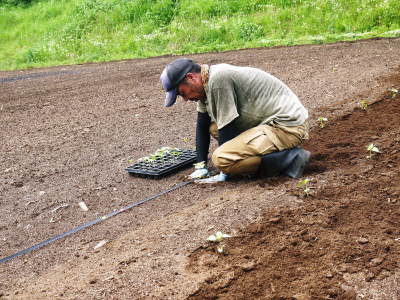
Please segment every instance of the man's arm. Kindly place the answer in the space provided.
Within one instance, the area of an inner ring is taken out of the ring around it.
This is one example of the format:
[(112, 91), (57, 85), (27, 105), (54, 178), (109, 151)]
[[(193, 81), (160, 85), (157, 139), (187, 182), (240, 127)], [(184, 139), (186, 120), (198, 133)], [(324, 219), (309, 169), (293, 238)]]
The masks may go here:
[[(222, 129), (218, 130), (218, 140), (219, 146), (220, 146), (226, 142), (234, 138), (240, 133), (235, 123), (235, 119), (229, 123), (230, 124), (225, 125)], [(223, 173), (223, 172), (218, 173), (220, 174), (207, 178), (203, 179), (199, 179), (195, 182), (202, 183), (210, 183), (221, 182), (227, 180), (228, 176), (228, 175)], [(196, 173), (201, 171), (200, 169), (192, 173), (191, 177), (195, 179), (197, 178), (206, 177), (207, 174), (208, 176), (208, 172), (205, 173)], [(200, 176), (196, 177), (197, 174), (201, 174), (203, 176)], [(201, 170), (205, 170), (207, 169), (203, 169)], [(209, 138), (208, 141), (209, 143)], [(208, 151), (208, 146), (207, 149)]]
[(226, 142), (234, 138), (238, 135), (240, 134), (240, 133), (235, 124), (235, 119), (228, 124), (226, 125), (222, 128), (218, 130), (218, 142), (219, 146), (223, 145)]
[(207, 112), (206, 113), (198, 112), (196, 130), (196, 142), (197, 158), (197, 162), (199, 162), (204, 161), (207, 165), (209, 147), (210, 143), (210, 135), (209, 128), (211, 123), (211, 119)]

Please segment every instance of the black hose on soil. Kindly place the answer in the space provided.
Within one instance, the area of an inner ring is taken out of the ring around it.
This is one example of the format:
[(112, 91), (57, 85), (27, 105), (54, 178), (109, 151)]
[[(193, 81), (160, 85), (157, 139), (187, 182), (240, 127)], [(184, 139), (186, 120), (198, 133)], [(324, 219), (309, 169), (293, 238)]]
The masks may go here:
[(45, 246), (53, 242), (73, 234), (77, 232), (99, 223), (112, 217), (128, 210), (134, 207), (154, 199), (166, 194), (170, 192), (185, 186), (193, 182), (194, 181), (187, 181), (174, 186), (171, 188), (159, 193), (137, 202), (133, 203), (122, 208), (114, 211), (96, 219), (84, 224), (63, 233), (41, 242), (29, 248), (25, 249), (6, 257), (0, 259), (0, 263), (4, 263), (17, 257), (18, 257)]

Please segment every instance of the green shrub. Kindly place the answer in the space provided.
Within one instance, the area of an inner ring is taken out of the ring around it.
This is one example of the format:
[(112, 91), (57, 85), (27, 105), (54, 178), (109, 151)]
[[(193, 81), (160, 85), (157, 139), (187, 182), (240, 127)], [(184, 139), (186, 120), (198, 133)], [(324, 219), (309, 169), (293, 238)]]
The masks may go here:
[(19, 6), (24, 6), (28, 5), (32, 3), (32, 0), (0, 0), (0, 4), (2, 4), (16, 6), (21, 5)]
[(248, 21), (243, 21), (238, 24), (239, 26), (239, 36), (242, 40), (247, 41), (255, 40), (260, 38), (264, 35), (264, 31), (262, 26)]
[(20, 64), (34, 64), (42, 62), (47, 60), (47, 56), (45, 52), (41, 49), (35, 48), (30, 48), (17, 58), (17, 59)]
[(81, 62), (151, 56), (167, 54), (181, 54), (275, 45), (292, 45), (302, 43), (323, 43), (346, 39), (351, 40), (368, 37), (387, 36), (400, 36), (400, 0), (190, 0), (0, 0), (0, 69), (8, 69)]
[(168, 25), (173, 19), (175, 15), (176, 5), (177, 7), (177, 2), (174, 0), (158, 0), (160, 1), (156, 1), (149, 11), (146, 14), (146, 18), (147, 18), (156, 25), (161, 27), (164, 26)]

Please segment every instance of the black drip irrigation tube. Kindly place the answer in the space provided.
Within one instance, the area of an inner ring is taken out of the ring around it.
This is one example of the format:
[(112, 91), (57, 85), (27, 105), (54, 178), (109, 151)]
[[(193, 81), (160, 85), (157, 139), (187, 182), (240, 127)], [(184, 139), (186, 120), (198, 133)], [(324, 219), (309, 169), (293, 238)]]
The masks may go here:
[(166, 194), (170, 192), (185, 186), (193, 182), (194, 181), (188, 181), (176, 185), (169, 189), (163, 191), (159, 193), (137, 202), (128, 205), (120, 209), (114, 211), (96, 219), (89, 222), (81, 225), (68, 231), (38, 243), (29, 248), (25, 249), (6, 257), (0, 259), (0, 263), (4, 263), (18, 257), (28, 253), (32, 251), (43, 247), (53, 242), (68, 236), (99, 223), (112, 217), (128, 210), (134, 207), (154, 199)]

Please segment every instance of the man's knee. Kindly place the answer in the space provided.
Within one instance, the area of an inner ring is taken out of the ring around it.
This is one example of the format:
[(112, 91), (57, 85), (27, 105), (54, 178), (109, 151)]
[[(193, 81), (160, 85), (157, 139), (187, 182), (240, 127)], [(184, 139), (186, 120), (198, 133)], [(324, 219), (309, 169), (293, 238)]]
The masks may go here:
[(218, 149), (212, 154), (212, 159), (214, 166), (226, 174), (235, 175), (242, 175), (255, 174), (258, 170), (261, 164), (261, 157), (256, 155), (257, 156), (252, 156), (246, 157), (242, 159), (230, 159), (228, 154)]
[(227, 157), (224, 152), (222, 147), (219, 147), (213, 152), (212, 157), (212, 161), (214, 166), (223, 172), (228, 174), (230, 168), (235, 162)]

